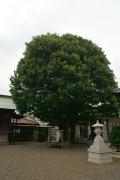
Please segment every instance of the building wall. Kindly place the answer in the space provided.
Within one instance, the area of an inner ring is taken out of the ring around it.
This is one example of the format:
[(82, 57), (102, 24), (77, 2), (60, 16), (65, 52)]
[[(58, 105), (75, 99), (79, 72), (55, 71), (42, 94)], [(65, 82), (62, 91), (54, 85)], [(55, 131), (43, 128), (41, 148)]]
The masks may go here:
[(0, 109), (16, 109), (16, 107), (11, 97), (11, 96), (0, 95)]
[(0, 142), (7, 142), (8, 140), (8, 134), (10, 126), (12, 113), (13, 113), (13, 110), (0, 109)]

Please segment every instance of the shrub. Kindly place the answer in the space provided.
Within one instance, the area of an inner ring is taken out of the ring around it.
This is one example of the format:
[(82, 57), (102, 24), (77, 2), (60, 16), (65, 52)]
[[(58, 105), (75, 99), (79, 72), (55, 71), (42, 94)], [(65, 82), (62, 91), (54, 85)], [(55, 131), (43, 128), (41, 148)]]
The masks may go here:
[(116, 147), (118, 152), (119, 150), (120, 152), (120, 125), (118, 126), (113, 126), (112, 130), (109, 136), (109, 140), (111, 144), (112, 145)]

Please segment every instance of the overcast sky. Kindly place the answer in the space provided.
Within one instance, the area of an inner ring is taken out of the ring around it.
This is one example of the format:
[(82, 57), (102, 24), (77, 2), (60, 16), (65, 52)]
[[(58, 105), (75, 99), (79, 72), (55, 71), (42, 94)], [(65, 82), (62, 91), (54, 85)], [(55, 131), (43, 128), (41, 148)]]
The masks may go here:
[(114, 72), (117, 81), (120, 85), (120, 26), (120, 0), (0, 0), (0, 94), (9, 94), (9, 86), (10, 82), (9, 79), (15, 70), (25, 48), (25, 42), (29, 42), (33, 36), (40, 34), (46, 34), (47, 32), (60, 34), (69, 33), (75, 34), (91, 40), (102, 48), (111, 64), (111, 68)]

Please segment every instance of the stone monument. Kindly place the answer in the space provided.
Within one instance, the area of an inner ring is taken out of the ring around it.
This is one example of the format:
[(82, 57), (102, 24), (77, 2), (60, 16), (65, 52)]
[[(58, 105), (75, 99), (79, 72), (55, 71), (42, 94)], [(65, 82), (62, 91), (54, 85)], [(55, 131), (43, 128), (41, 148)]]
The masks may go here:
[(97, 120), (96, 124), (92, 125), (94, 126), (91, 126), (95, 128), (94, 132), (96, 133), (96, 137), (95, 137), (93, 145), (92, 144), (88, 150), (88, 161), (100, 164), (104, 163), (108, 163), (113, 162), (112, 157), (112, 151), (106, 143), (104, 143), (104, 141), (101, 135), (102, 130), (100, 129), (105, 125), (100, 124), (98, 120)]

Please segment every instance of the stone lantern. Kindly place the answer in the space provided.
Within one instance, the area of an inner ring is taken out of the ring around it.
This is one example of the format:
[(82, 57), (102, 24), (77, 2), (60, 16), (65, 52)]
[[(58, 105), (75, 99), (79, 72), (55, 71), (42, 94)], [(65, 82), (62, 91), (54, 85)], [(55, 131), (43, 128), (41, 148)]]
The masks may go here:
[(100, 124), (98, 120), (97, 120), (96, 124), (92, 125), (94, 126), (91, 126), (95, 128), (94, 133), (95, 131), (96, 137), (95, 136), (94, 141), (93, 146), (92, 144), (88, 150), (88, 161), (97, 163), (101, 164), (102, 163), (108, 163), (113, 162), (112, 157), (112, 152), (108, 145), (105, 143), (104, 142), (104, 141), (101, 135), (102, 130), (101, 128), (105, 125)]

